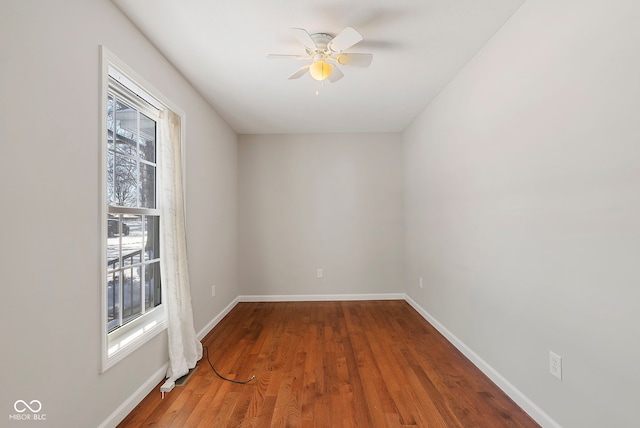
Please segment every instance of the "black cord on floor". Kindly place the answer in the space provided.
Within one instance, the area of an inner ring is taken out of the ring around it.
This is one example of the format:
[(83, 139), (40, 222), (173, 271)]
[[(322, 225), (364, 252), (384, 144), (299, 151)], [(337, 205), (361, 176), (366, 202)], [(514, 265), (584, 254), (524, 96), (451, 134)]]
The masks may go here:
[(221, 375), (215, 368), (211, 362), (209, 358), (208, 350), (207, 346), (202, 345), (205, 352), (206, 358), (211, 368), (216, 375), (222, 379), (226, 381), (238, 384), (240, 384), (244, 385), (249, 383), (253, 380), (255, 379), (255, 375), (251, 376), (251, 378), (245, 381), (240, 381), (232, 379), (227, 378)]

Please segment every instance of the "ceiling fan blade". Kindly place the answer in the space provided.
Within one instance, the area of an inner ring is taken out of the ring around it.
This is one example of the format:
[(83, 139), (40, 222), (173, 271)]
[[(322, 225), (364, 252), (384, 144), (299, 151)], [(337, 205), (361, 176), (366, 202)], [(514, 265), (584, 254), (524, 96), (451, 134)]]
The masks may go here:
[(309, 59), (309, 55), (302, 55), (282, 54), (267, 54), (267, 58), (274, 59)]
[(373, 56), (372, 54), (356, 53), (341, 53), (335, 58), (337, 62), (342, 65), (350, 66), (363, 67), (367, 67), (371, 64)]
[(328, 78), (329, 81), (333, 83), (341, 79), (344, 75), (342, 71), (335, 66), (332, 66), (331, 69), (332, 69), (331, 73)]
[(318, 48), (315, 43), (307, 31), (301, 28), (291, 28), (292, 33), (296, 38), (303, 46), (309, 50), (314, 51)]
[(346, 49), (354, 45), (364, 39), (363, 38), (362, 35), (356, 30), (352, 27), (347, 27), (329, 42), (328, 47), (331, 51), (336, 52), (341, 52)]
[(307, 73), (310, 66), (311, 65), (305, 65), (289, 76), (288, 79), (297, 79)]

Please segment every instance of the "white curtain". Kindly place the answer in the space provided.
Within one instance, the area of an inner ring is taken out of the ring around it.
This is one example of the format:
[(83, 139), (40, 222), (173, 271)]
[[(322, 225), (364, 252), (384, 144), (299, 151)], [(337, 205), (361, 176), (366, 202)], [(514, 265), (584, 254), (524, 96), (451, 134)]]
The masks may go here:
[(182, 162), (180, 117), (171, 111), (163, 110), (160, 115), (159, 138), (159, 168), (161, 224), (160, 248), (161, 252), (161, 277), (165, 299), (164, 304), (167, 308), (168, 324), (169, 367), (166, 375), (168, 385), (188, 373), (202, 356), (202, 344), (197, 340), (193, 322), (192, 305), (187, 260), (185, 224), (184, 199), (182, 177)]

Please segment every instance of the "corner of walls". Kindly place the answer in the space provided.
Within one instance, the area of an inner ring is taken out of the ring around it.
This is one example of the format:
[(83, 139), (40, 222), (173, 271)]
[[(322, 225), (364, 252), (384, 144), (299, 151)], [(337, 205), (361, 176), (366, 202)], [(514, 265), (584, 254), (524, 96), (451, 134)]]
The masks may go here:
[(200, 330), (197, 333), (197, 338), (202, 341), (215, 327), (219, 323), (238, 303), (243, 300), (238, 296), (231, 301), (228, 305)]

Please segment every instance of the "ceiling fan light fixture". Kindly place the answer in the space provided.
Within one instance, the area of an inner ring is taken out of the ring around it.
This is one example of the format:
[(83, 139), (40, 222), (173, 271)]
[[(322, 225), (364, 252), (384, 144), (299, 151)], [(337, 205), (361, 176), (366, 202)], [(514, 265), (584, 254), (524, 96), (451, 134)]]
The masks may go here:
[(307, 55), (298, 55), (268, 54), (268, 58), (284, 58), (307, 59), (312, 61), (289, 76), (288, 79), (297, 79), (308, 73), (315, 81), (322, 82), (329, 80), (332, 84), (344, 77), (340, 66), (368, 67), (371, 63), (373, 54), (363, 53), (344, 53), (342, 52), (364, 39), (353, 27), (347, 27), (335, 37), (327, 33), (315, 33), (311, 34), (302, 28), (291, 28), (293, 34), (304, 47)]
[(311, 64), (309, 68), (309, 72), (311, 76), (314, 80), (321, 81), (326, 80), (330, 75), (332, 70), (332, 66), (324, 60), (318, 60), (320, 61), (315, 61)]

